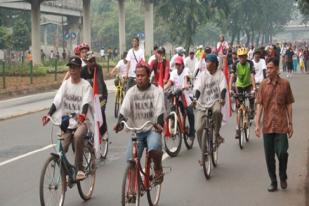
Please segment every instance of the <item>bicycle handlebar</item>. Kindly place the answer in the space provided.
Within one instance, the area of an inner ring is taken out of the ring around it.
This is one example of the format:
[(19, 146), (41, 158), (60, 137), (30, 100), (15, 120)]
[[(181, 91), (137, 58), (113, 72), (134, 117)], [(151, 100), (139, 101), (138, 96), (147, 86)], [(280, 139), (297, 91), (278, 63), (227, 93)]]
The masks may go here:
[(51, 116), (47, 116), (47, 117), (51, 122), (52, 124), (56, 126), (60, 126), (61, 124), (62, 123), (57, 123)]
[(142, 126), (138, 128), (134, 128), (129, 126), (128, 125), (125, 121), (121, 121), (121, 123), (123, 123), (127, 129), (132, 130), (130, 131), (135, 131), (136, 132), (141, 130), (144, 129), (145, 126), (149, 124), (153, 125), (152, 126), (156, 125), (152, 122), (150, 121), (145, 122)]

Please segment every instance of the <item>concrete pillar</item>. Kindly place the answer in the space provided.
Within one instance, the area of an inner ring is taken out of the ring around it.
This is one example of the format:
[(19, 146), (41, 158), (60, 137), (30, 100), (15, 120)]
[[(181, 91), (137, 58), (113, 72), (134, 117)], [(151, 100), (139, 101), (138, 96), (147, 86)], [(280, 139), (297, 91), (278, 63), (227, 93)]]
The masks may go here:
[(44, 31), (43, 38), (44, 46), (47, 46), (48, 44), (47, 39), (48, 35), (47, 30), (47, 25), (44, 25), (43, 29)]
[(125, 6), (124, 1), (126, 0), (118, 0), (119, 18), (119, 53), (121, 56), (126, 49), (125, 30)]
[(154, 43), (154, 39), (153, 24), (154, 24), (153, 19), (153, 2), (150, 0), (144, 0), (144, 5), (145, 9), (144, 9), (145, 27), (145, 54), (146, 56), (150, 56), (153, 48)]
[(41, 64), (40, 51), (40, 43), (41, 45), (40, 38), (40, 0), (33, 0), (30, 2), (31, 4), (31, 45), (32, 43), (31, 48), (33, 63), (33, 65), (39, 65)]
[(88, 43), (91, 47), (91, 29), (90, 12), (90, 0), (83, 0), (83, 42)]

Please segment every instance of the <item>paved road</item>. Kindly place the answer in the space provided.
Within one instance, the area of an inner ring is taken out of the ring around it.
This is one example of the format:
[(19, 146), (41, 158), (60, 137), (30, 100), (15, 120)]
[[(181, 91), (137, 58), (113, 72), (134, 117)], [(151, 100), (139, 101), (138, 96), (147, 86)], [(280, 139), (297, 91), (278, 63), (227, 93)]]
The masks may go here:
[[(289, 177), (288, 181), (289, 185), (288, 190), (268, 193), (266, 189), (269, 183), (267, 175), (262, 144), (262, 140), (257, 138), (252, 133), (250, 141), (241, 152), (236, 142), (233, 138), (235, 125), (234, 117), (221, 131), (226, 140), (220, 149), (219, 166), (214, 171), (211, 180), (206, 181), (200, 167), (197, 162), (199, 157), (199, 150), (196, 143), (192, 150), (188, 151), (183, 147), (179, 156), (173, 159), (169, 158), (164, 160), (164, 166), (172, 168), (172, 172), (165, 176), (160, 205), (194, 206), (199, 205), (223, 206), (227, 205), (232, 206), (268, 206), (272, 205), (293, 206), (300, 206), (305, 205), (305, 182), (307, 173), (308, 141), (309, 132), (307, 128), (309, 120), (309, 93), (301, 88), (308, 88), (309, 76), (296, 75), (291, 81), (292, 86), (296, 101), (294, 108), (295, 133), (290, 142), (290, 156), (288, 170)], [(13, 206), (17, 205), (30, 206), (39, 205), (39, 193), (38, 189), (40, 170), (51, 149), (41, 151), (11, 162), (12, 158), (43, 148), (50, 144), (50, 126), (43, 128), (40, 122), (40, 118), (45, 111), (6, 120), (0, 122), (0, 206)], [(85, 203), (79, 198), (76, 186), (66, 193), (65, 205), (102, 205), (113, 206), (120, 205), (120, 196), (121, 182), (125, 165), (124, 157), (128, 138), (126, 133), (115, 134), (111, 132), (111, 139), (110, 152), (107, 160), (99, 165), (97, 172), (97, 181), (93, 199)], [(111, 94), (108, 106), (108, 116), (109, 128), (116, 121), (112, 115), (112, 103), (115, 98)], [(147, 205), (144, 198), (143, 205)]]

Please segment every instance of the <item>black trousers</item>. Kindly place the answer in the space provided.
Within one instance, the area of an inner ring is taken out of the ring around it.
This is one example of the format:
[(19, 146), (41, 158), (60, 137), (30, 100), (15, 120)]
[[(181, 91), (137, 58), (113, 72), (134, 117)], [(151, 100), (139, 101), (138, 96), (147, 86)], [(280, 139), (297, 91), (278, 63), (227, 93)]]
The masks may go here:
[(288, 153), (287, 151), (289, 146), (287, 134), (270, 133), (270, 134), (263, 134), (265, 155), (268, 173), (272, 183), (277, 183), (276, 172), (276, 164), (275, 155), (277, 156), (279, 163), (279, 174), (280, 180), (286, 180), (287, 178), (287, 171)]

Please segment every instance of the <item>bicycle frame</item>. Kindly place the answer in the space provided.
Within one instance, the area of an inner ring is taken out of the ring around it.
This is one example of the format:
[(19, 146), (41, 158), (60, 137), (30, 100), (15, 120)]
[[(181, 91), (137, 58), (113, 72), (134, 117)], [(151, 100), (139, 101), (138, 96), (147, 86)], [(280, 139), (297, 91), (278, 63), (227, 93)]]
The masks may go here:
[(170, 124), (169, 127), (169, 131), (175, 131), (174, 132), (173, 136), (174, 135), (176, 134), (178, 126), (179, 123), (180, 127), (180, 131), (183, 133), (185, 133), (185, 125), (184, 125), (186, 114), (182, 114), (180, 111), (178, 99), (179, 97), (177, 95), (173, 94), (172, 101), (172, 108), (173, 108), (171, 112), (170, 111), (170, 115), (173, 115), (175, 120), (174, 123), (174, 127), (173, 125), (174, 130), (172, 130), (172, 128)]

